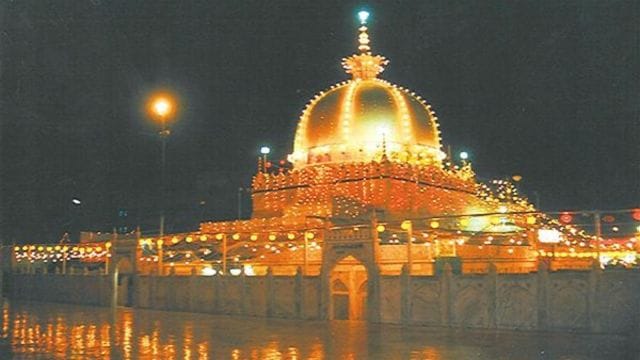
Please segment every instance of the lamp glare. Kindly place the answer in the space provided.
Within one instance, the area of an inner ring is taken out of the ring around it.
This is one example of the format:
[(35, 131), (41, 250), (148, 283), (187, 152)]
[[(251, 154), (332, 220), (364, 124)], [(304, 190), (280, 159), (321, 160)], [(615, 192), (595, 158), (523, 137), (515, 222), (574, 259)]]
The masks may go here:
[(370, 15), (371, 14), (367, 11), (363, 11), (365, 10), (358, 12), (358, 17), (360, 21), (361, 24), (366, 24), (366, 22), (368, 19)]

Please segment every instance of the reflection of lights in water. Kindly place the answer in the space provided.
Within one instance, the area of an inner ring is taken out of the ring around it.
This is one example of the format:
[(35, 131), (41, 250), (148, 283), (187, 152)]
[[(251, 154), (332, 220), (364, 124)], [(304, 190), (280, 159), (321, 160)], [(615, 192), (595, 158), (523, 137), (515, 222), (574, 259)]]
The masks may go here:
[(184, 327), (184, 331), (182, 336), (183, 342), (183, 355), (184, 359), (191, 359), (192, 357), (192, 353), (191, 349), (193, 344), (193, 325), (191, 322), (187, 323), (186, 323)]
[[(173, 313), (161, 311), (134, 310), (119, 308), (115, 330), (111, 325), (111, 310), (107, 308), (60, 305), (40, 303), (16, 306), (16, 310), (5, 308), (2, 315), (3, 327), (10, 331), (7, 335), (15, 358), (36, 358), (67, 359), (71, 358), (110, 359), (216, 359), (221, 358), (254, 359), (354, 359), (372, 357), (367, 339), (368, 327), (351, 322), (326, 323), (284, 322), (257, 321), (252, 319), (218, 317), (204, 314)], [(535, 341), (531, 342), (530, 336), (504, 336), (480, 345), (465, 339), (463, 335), (454, 337), (459, 341), (443, 343), (436, 339), (432, 344), (433, 333), (426, 333), (422, 336), (403, 337), (404, 331), (391, 327), (384, 330), (399, 343), (391, 346), (383, 342), (375, 344), (378, 358), (393, 358), (400, 344), (410, 358), (442, 359), (443, 352), (455, 351), (463, 358), (475, 358), (482, 346), (503, 347), (521, 346), (525, 354), (531, 354), (531, 359), (539, 350)], [(618, 341), (612, 346), (612, 339), (607, 337), (597, 347), (601, 350), (605, 347), (612, 358), (622, 358), (625, 350)], [(583, 344), (590, 343), (584, 349), (593, 350), (592, 337), (579, 339)], [(566, 337), (550, 350), (566, 349)], [(572, 348), (577, 358), (585, 355), (582, 349)], [(334, 332), (342, 334), (337, 338), (325, 336)], [(128, 333), (132, 342), (126, 344)], [(540, 339), (533, 333), (535, 340)], [(416, 327), (416, 334), (421, 331)]]

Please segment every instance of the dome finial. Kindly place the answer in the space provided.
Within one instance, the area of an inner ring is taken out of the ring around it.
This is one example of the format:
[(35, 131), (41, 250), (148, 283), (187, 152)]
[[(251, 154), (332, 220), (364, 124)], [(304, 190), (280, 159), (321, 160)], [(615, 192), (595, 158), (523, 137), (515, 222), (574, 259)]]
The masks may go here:
[(366, 53), (370, 52), (370, 48), (369, 44), (370, 42), (368, 33), (368, 29), (366, 23), (370, 15), (368, 11), (363, 10), (358, 13), (358, 17), (360, 21), (361, 26), (359, 27), (359, 31), (358, 40), (359, 44), (358, 48), (361, 53)]
[(389, 62), (383, 56), (371, 54), (370, 39), (368, 33), (368, 29), (366, 25), (368, 18), (369, 20), (370, 13), (365, 10), (358, 11), (358, 18), (360, 21), (358, 40), (358, 46), (359, 54), (355, 54), (343, 60), (342, 64), (346, 71), (348, 73), (352, 75), (354, 79), (359, 79), (364, 80), (376, 78), (378, 74), (384, 70), (384, 66)]

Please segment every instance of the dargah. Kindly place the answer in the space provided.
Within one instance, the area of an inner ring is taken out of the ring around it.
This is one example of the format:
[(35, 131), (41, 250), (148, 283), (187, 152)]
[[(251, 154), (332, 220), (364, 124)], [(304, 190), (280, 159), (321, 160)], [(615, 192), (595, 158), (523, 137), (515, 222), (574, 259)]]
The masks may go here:
[[(347, 79), (318, 93), (301, 112), (288, 161), (275, 166), (262, 157), (252, 183), (253, 215), (247, 220), (201, 223), (198, 231), (145, 238), (140, 232), (124, 235), (114, 233), (77, 244), (22, 245), (12, 249), (11, 297), (109, 306), (115, 304), (145, 308), (251, 316), (309, 319), (344, 319), (454, 327), (557, 329), (621, 333), (640, 330), (640, 272), (638, 268), (640, 209), (606, 213), (597, 211), (541, 213), (518, 191), (517, 178), (478, 182), (469, 159), (454, 160), (444, 144), (435, 109), (418, 94), (384, 79), (383, 72), (390, 62), (378, 53), (367, 28), (368, 12), (360, 12), (355, 53), (341, 60)], [(608, 216), (633, 227), (630, 237), (608, 232)]]

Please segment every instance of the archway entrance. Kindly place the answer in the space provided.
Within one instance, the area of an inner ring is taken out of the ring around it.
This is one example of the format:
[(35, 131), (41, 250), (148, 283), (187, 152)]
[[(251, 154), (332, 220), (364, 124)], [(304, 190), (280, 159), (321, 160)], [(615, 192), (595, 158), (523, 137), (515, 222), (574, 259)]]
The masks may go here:
[(330, 319), (341, 320), (366, 320), (367, 316), (368, 282), (367, 270), (363, 264), (352, 256), (347, 256), (335, 265), (330, 275)]
[(117, 262), (114, 270), (117, 277), (117, 287), (116, 291), (117, 305), (120, 306), (130, 307), (134, 305), (133, 302), (134, 289), (133, 278), (134, 273), (133, 266), (130, 259), (127, 257), (122, 257)]

